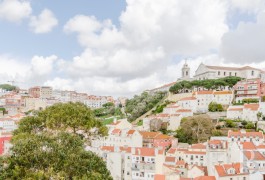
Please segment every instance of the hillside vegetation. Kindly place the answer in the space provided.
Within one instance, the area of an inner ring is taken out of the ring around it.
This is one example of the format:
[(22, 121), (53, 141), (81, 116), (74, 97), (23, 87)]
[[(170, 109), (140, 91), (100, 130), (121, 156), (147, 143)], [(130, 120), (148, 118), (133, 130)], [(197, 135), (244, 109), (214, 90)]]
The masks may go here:
[(217, 79), (196, 80), (190, 81), (184, 81), (178, 82), (170, 88), (170, 92), (175, 94), (182, 93), (186, 92), (186, 90), (191, 90), (195, 88), (199, 88), (200, 87), (209, 90), (223, 89), (222, 88), (227, 86), (231, 88), (232, 87), (239, 81), (242, 79), (239, 77), (229, 76), (231, 77), (228, 77)]
[(13, 86), (9, 84), (0, 84), (0, 89), (3, 89), (7, 91), (12, 91), (17, 89), (17, 87), (15, 86)]
[(153, 94), (150, 94), (146, 92), (145, 92), (140, 95), (136, 95), (131, 99), (127, 100), (126, 105), (125, 112), (127, 113), (129, 122), (130, 121), (133, 121), (144, 114), (152, 109), (164, 98), (167, 93), (165, 92), (157, 92)]

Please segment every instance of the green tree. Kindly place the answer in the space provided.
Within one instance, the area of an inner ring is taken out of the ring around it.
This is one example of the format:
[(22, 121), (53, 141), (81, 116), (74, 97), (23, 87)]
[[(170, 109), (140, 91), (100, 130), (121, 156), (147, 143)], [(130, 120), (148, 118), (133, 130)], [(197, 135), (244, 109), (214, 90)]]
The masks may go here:
[(208, 110), (211, 112), (216, 112), (219, 111), (217, 112), (223, 111), (223, 106), (222, 105), (215, 102), (211, 102), (208, 106)]
[[(83, 137), (90, 137), (90, 130), (96, 128), (98, 133), (106, 134), (106, 130), (97, 119), (95, 119), (91, 113), (91, 110), (79, 103), (70, 103), (66, 104), (58, 104), (50, 107), (43, 111), (37, 113), (36, 115), (22, 119), (17, 130), (14, 131), (14, 135), (11, 141), (13, 145), (11, 149), (12, 155), (2, 158), (0, 164), (0, 179), (82, 179), (112, 179), (103, 160), (95, 154), (84, 149), (85, 145), (89, 142)], [(72, 119), (72, 123), (68, 122)]]
[(249, 122), (245, 125), (245, 129), (255, 129), (255, 124), (251, 123), (253, 122)]
[(184, 118), (183, 118), (181, 122), (180, 129), (177, 130), (177, 134), (176, 137), (179, 138), (180, 143), (181, 142), (192, 143), (202, 142), (208, 140), (214, 127), (212, 121), (208, 115), (198, 115), (190, 117)]
[(137, 95), (132, 98), (133, 99), (129, 99), (126, 101), (126, 105), (125, 112), (127, 113), (129, 122), (130, 121), (132, 121), (136, 119), (144, 114), (153, 108), (165, 97), (166, 93), (167, 92), (157, 92), (153, 94), (150, 94), (145, 92), (140, 95)]
[(7, 91), (13, 91), (19, 89), (17, 87), (9, 84), (1, 84), (0, 87), (0, 89), (3, 89)]
[(236, 123), (232, 120), (226, 120), (226, 127), (233, 128), (237, 127), (236, 126)]

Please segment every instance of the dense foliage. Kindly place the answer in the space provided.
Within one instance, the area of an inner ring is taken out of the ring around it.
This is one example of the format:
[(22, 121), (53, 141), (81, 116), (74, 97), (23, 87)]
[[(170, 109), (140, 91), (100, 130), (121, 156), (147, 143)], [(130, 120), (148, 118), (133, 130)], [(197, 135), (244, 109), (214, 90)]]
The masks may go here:
[(227, 86), (229, 87), (233, 87), (237, 82), (241, 80), (241, 78), (232, 76), (231, 76), (229, 77), (228, 77), (217, 79), (196, 80), (190, 81), (184, 81), (178, 82), (170, 88), (170, 92), (175, 93), (173, 94), (183, 93), (187, 91), (188, 90), (192, 90), (195, 88), (203, 88), (209, 90), (211, 90), (222, 89)]
[(17, 89), (17, 87), (9, 84), (0, 84), (0, 89), (3, 89), (7, 91), (12, 91)]
[(98, 108), (93, 110), (94, 113), (96, 117), (104, 118), (107, 117), (116, 116), (123, 117), (123, 114), (121, 110), (121, 107), (114, 107), (116, 106), (112, 103), (110, 102), (105, 104), (104, 104), (102, 108)]
[(220, 112), (224, 110), (222, 105), (215, 102), (211, 102), (208, 106), (208, 110), (211, 112)]
[(6, 157), (1, 159), (0, 166), (0, 179), (83, 179), (104, 179), (108, 180), (112, 179), (103, 160), (91, 152), (85, 151), (84, 147), (87, 139), (83, 137), (90, 135), (90, 129), (102, 129), (101, 123), (93, 117), (92, 111), (85, 106), (79, 103), (69, 103), (67, 104), (58, 104), (50, 107), (45, 110), (38, 113), (34, 116), (24, 118), (19, 124), (19, 128), (14, 133), (12, 140), (13, 147), (11, 148), (12, 152), (11, 156)]
[(145, 92), (140, 95), (135, 95), (133, 98), (126, 101), (126, 106), (125, 111), (128, 115), (128, 119), (129, 121), (133, 121), (153, 108), (165, 97), (166, 93), (167, 92), (157, 92), (153, 94), (150, 94), (146, 92)]
[(188, 143), (190, 144), (195, 143), (207, 141), (212, 134), (214, 127), (212, 121), (208, 115), (198, 115), (190, 117), (184, 118), (181, 121), (180, 127), (177, 131), (176, 137), (178, 138), (179, 142)]

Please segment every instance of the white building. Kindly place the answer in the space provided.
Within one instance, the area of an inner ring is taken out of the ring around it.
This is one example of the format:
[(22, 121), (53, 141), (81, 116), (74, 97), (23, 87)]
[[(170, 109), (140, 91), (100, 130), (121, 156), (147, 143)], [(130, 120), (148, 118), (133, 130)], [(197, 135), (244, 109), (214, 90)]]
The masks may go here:
[(209, 66), (202, 63), (201, 63), (195, 72), (194, 79), (198, 80), (211, 79), (215, 79), (232, 76), (235, 76), (247, 79), (260, 78), (264, 76), (264, 71), (248, 66), (238, 68), (236, 67), (231, 67), (213, 66)]
[(232, 119), (241, 119), (254, 122), (258, 121), (258, 117), (257, 116), (258, 112), (262, 112), (262, 109), (260, 109), (260, 105), (258, 104), (243, 104), (245, 105), (237, 106), (229, 106), (229, 108), (227, 110), (227, 118)]

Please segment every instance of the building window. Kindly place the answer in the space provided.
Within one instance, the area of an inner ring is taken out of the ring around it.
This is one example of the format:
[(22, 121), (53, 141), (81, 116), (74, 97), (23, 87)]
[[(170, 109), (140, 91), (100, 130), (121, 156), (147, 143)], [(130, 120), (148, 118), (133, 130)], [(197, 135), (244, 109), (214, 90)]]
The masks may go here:
[(235, 76), (237, 76), (237, 73), (235, 73)]
[(224, 72), (224, 77), (226, 74), (226, 72)]
[(229, 72), (229, 76), (232, 76), (232, 72)]
[(218, 71), (218, 75), (220, 76), (220, 71)]
[(252, 70), (251, 75), (254, 76), (254, 71), (253, 72)]

